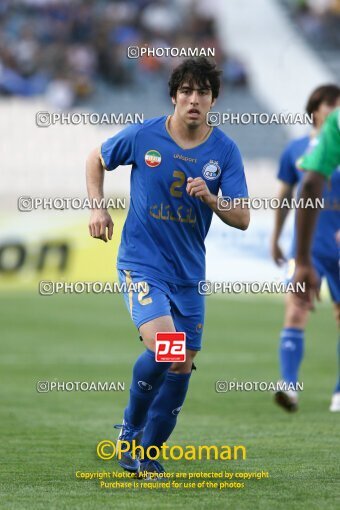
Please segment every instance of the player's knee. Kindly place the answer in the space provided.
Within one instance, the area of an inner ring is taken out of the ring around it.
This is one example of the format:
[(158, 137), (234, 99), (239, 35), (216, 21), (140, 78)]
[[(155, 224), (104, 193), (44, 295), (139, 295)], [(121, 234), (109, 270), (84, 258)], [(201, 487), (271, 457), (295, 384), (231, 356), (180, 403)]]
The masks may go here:
[(169, 370), (174, 373), (182, 374), (191, 372), (193, 368), (193, 360), (197, 353), (198, 352), (194, 351), (187, 350), (186, 353), (186, 361), (184, 362), (174, 362), (171, 366)]
[(154, 337), (146, 335), (142, 336), (140, 336), (140, 339), (143, 343), (146, 348), (154, 352), (155, 352), (155, 341)]
[(154, 352), (156, 351), (155, 342), (156, 332), (151, 330), (143, 330), (145, 331), (140, 331), (140, 335), (139, 337), (141, 341), (142, 341), (145, 347)]
[(337, 324), (338, 329), (340, 329), (340, 304), (336, 304), (334, 310), (335, 319)]
[(285, 327), (298, 328), (304, 328), (306, 324), (308, 317), (308, 310), (302, 306), (296, 303), (290, 303), (287, 307), (286, 311), (285, 320)]
[(192, 362), (185, 361), (187, 362), (176, 362), (172, 364), (169, 370), (170, 372), (180, 374), (190, 373), (191, 371), (192, 366)]
[(145, 323), (140, 326), (139, 331), (140, 337), (146, 347), (151, 350), (155, 352), (155, 341), (156, 333), (163, 332), (169, 332), (176, 331), (171, 316), (162, 316)]

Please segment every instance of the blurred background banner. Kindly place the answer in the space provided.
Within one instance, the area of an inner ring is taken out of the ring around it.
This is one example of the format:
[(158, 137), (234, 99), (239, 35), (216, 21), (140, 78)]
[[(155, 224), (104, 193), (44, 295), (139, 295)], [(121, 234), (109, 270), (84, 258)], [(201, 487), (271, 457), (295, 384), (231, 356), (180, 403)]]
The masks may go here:
[[(18, 211), (18, 197), (86, 197), (84, 168), (87, 154), (125, 126), (82, 123), (75, 125), (58, 124), (42, 127), (36, 125), (38, 112), (141, 114), (146, 118), (172, 113), (172, 107), (167, 88), (169, 74), (182, 58), (149, 56), (127, 58), (127, 47), (176, 48), (215, 48), (215, 61), (223, 71), (223, 87), (215, 111), (234, 113), (303, 113), (307, 97), (317, 85), (340, 80), (340, 4), (339, 0), (214, 0), (206, 1), (176, 0), (93, 1), (73, 0), (2, 0), (0, 7), (0, 154), (1, 161), (0, 212), (0, 285), (5, 289), (35, 286), (40, 279), (93, 280), (111, 281), (116, 278), (115, 261), (126, 210), (111, 210), (116, 229), (113, 242), (104, 244), (90, 238), (88, 232), (89, 210), (56, 210)], [(214, 218), (207, 242), (207, 278), (214, 280), (278, 280), (285, 274), (271, 262), (269, 249), (273, 220), (273, 210), (254, 211), (251, 225), (247, 233), (225, 228), (218, 218)], [(288, 140), (311, 129), (309, 125), (256, 124), (226, 124), (221, 127), (239, 146), (243, 155), (251, 197), (275, 197), (277, 187), (276, 176), (279, 157)], [(130, 171), (123, 167), (106, 176), (106, 197), (126, 198), (128, 207)], [(283, 247), (288, 252), (292, 218), (283, 235)]]

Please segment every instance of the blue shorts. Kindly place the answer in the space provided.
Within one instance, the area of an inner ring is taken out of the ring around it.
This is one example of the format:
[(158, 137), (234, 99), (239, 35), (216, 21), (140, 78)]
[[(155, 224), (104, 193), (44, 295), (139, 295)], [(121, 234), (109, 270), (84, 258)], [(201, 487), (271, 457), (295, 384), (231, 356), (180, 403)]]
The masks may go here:
[[(311, 258), (313, 265), (320, 279), (320, 285), (321, 283), (321, 279), (324, 278), (328, 281), (327, 282), (333, 303), (340, 303), (340, 268), (339, 264), (340, 262), (338, 259), (315, 257), (315, 256)], [(295, 267), (295, 260), (291, 259), (289, 262), (288, 277), (288, 281), (291, 281), (294, 273)]]
[(118, 274), (120, 283), (126, 283), (127, 287), (131, 283), (146, 282), (145, 290), (125, 292), (124, 295), (125, 302), (135, 325), (138, 328), (145, 323), (161, 316), (170, 315), (173, 319), (176, 331), (186, 333), (186, 348), (197, 351), (201, 350), (202, 336), (203, 331), (205, 302), (204, 296), (199, 294), (197, 286), (185, 286), (177, 285), (147, 276), (139, 271), (118, 269)]

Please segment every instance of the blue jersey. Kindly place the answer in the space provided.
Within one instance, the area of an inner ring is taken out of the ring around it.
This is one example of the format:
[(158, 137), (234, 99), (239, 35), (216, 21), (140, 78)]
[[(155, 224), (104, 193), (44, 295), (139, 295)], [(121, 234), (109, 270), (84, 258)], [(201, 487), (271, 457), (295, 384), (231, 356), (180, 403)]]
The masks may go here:
[[(333, 174), (331, 180), (325, 184), (323, 196), (325, 205), (325, 208), (320, 211), (315, 229), (311, 251), (313, 256), (324, 258), (338, 259), (339, 251), (336, 241), (335, 235), (340, 228), (340, 167)], [(278, 174), (278, 178), (282, 181), (294, 186), (300, 184), (304, 173), (296, 167), (297, 160), (305, 153), (309, 151), (313, 148), (313, 142), (308, 135), (290, 142), (282, 155)], [(291, 252), (291, 257), (295, 258), (296, 252), (296, 233), (294, 230), (294, 234)]]
[(121, 165), (132, 165), (131, 178), (131, 198), (129, 211), (123, 230), (117, 265), (118, 269), (143, 271), (144, 274), (178, 285), (194, 285), (205, 278), (205, 248), (204, 241), (210, 227), (213, 211), (199, 199), (189, 196), (186, 191), (187, 177), (201, 177), (205, 180), (210, 191), (217, 196), (220, 188), (224, 196), (235, 198), (248, 196), (242, 160), (236, 144), (216, 127), (212, 129), (207, 139), (196, 147), (188, 149), (181, 148), (170, 135), (167, 129), (167, 116), (146, 120), (143, 124), (130, 126), (104, 142), (101, 148), (102, 161), (106, 169), (112, 170)]

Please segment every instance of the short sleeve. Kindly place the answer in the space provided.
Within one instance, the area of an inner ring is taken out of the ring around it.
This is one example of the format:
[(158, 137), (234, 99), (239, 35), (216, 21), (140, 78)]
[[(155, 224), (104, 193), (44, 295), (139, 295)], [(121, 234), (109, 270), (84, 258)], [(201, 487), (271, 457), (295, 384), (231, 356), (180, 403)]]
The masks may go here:
[(298, 167), (304, 170), (313, 171), (317, 172), (328, 178), (333, 174), (340, 162), (340, 109), (337, 109), (329, 115), (326, 120), (315, 147), (312, 151), (301, 158), (298, 162)]
[(291, 145), (288, 145), (281, 155), (278, 172), (277, 178), (282, 181), (293, 186), (299, 181), (298, 175), (298, 171), (295, 166), (294, 160), (293, 162)]
[(101, 147), (101, 159), (103, 167), (107, 170), (113, 170), (120, 165), (128, 165), (134, 163), (136, 137), (141, 128), (141, 125), (131, 125), (121, 131), (116, 135), (104, 142)]
[(231, 148), (226, 156), (223, 166), (220, 186), (223, 196), (233, 198), (248, 198), (248, 191), (247, 186), (241, 154), (235, 143), (232, 143)]

